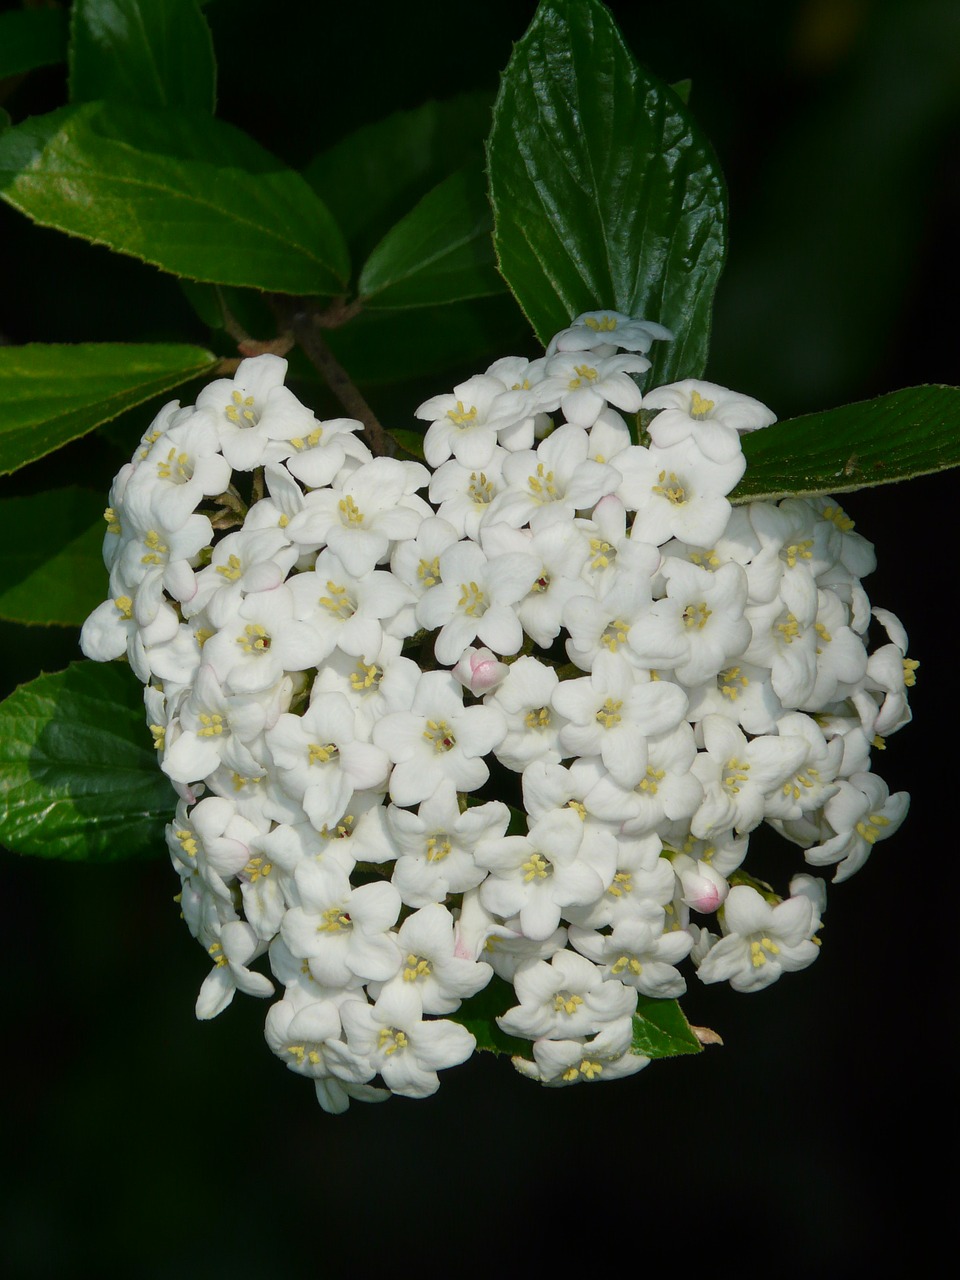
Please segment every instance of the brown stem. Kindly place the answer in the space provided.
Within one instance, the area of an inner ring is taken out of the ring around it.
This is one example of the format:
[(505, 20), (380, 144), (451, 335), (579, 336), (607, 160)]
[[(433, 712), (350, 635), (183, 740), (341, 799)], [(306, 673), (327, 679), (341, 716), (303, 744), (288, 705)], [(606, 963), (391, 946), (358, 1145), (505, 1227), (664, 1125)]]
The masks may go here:
[(330, 389), (346, 410), (348, 414), (362, 423), (364, 439), (373, 453), (379, 456), (393, 456), (395, 449), (394, 443), (379, 422), (375, 414), (328, 346), (322, 335), (323, 328), (337, 327), (357, 311), (346, 305), (335, 311), (319, 312), (307, 306), (292, 305), (290, 299), (274, 298), (273, 304), (281, 323), (293, 336), (315, 368), (320, 372)]

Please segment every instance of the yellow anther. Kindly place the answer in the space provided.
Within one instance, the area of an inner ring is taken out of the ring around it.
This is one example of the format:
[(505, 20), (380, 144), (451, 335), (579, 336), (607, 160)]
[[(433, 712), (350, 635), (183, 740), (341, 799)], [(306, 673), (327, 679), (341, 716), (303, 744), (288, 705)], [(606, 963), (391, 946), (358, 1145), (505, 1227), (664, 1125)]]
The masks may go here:
[(328, 579), (326, 585), (329, 595), (318, 598), (318, 604), (336, 616), (343, 619), (354, 616), (355, 610), (355, 605), (345, 588)]
[(177, 454), (176, 448), (172, 447), (167, 454), (166, 459), (157, 463), (158, 478), (171, 480), (175, 483), (183, 483), (191, 478), (192, 472), (189, 455), (184, 452)]
[(269, 876), (272, 870), (272, 864), (268, 862), (262, 857), (258, 856), (250, 859), (243, 869), (243, 873), (249, 877), (251, 883), (256, 883), (260, 878)]
[(530, 592), (542, 593), (548, 590), (551, 582), (549, 574), (544, 570), (534, 582)]
[(470, 426), (474, 423), (478, 415), (478, 411), (475, 405), (466, 410), (461, 400), (458, 400), (455, 409), (448, 410), (446, 415), (449, 420), (461, 428)]
[(325, 839), (342, 839), (347, 838), (353, 834), (352, 829), (355, 820), (355, 816), (347, 814), (342, 818), (332, 832), (325, 823), (320, 832), (321, 836)]
[(616, 555), (616, 549), (605, 540), (598, 538), (590, 539), (589, 547), (592, 557), (591, 568), (597, 570), (607, 568)]
[(907, 687), (913, 687), (916, 683), (916, 671), (920, 664), (918, 660), (904, 658), (902, 663), (903, 667), (904, 685)]
[(431, 560), (420, 559), (417, 572), (420, 579), (426, 587), (431, 587), (440, 581), (439, 557), (436, 557)]
[(631, 623), (618, 617), (610, 622), (600, 637), (600, 643), (612, 652), (616, 652), (619, 646), (626, 642)]
[(522, 869), (524, 873), (524, 881), (528, 883), (536, 879), (541, 880), (547, 878), (552, 868), (548, 860), (544, 858), (542, 854), (534, 852), (527, 861), (522, 864)]
[(597, 380), (599, 376), (598, 371), (585, 363), (574, 367), (574, 371), (577, 376), (570, 379), (568, 384), (569, 389), (574, 390), (578, 389), (585, 383), (589, 384)]
[(538, 463), (534, 474), (528, 475), (528, 485), (535, 498), (541, 502), (552, 501), (558, 497), (558, 490), (555, 483), (553, 471), (545, 471), (543, 463)]
[(375, 664), (367, 664), (359, 660), (355, 671), (350, 674), (351, 687), (357, 692), (363, 692), (379, 686), (384, 674), (383, 669)]
[(323, 923), (317, 926), (317, 932), (325, 932), (336, 933), (350, 930), (352, 926), (351, 916), (340, 907), (333, 907), (326, 910), (322, 913)]
[(587, 812), (583, 803), (574, 799), (570, 799), (565, 806), (571, 808), (578, 816), (582, 822), (586, 822)]
[(748, 780), (750, 768), (749, 763), (739, 760), (735, 757), (731, 757), (726, 763), (722, 777), (722, 785), (728, 789), (732, 794), (739, 794), (741, 789), (740, 784)]
[(715, 407), (715, 401), (702, 397), (698, 391), (693, 390), (691, 394), (690, 416), (696, 420), (704, 420)]
[(884, 737), (879, 734), (875, 734), (871, 741), (871, 745), (878, 750), (886, 750), (886, 742)]
[(598, 319), (591, 316), (584, 319), (585, 326), (596, 332), (610, 332), (617, 328), (617, 318), (609, 315), (605, 315)]
[(115, 511), (112, 507), (107, 507), (103, 513), (103, 517), (107, 524), (107, 532), (118, 535), (121, 531), (121, 525)]
[(627, 871), (618, 871), (615, 875), (613, 880), (607, 891), (612, 897), (619, 898), (626, 894), (632, 893), (633, 888), (632, 879), (632, 873)]
[(635, 790), (650, 795), (655, 795), (658, 790), (658, 786), (665, 776), (665, 770), (656, 770), (652, 766), (648, 766), (645, 777), (640, 780)]
[(548, 707), (543, 706), (529, 710), (525, 717), (525, 723), (528, 728), (536, 730), (548, 728), (551, 722), (551, 715)]
[(236, 638), (236, 642), (249, 654), (261, 654), (269, 650), (272, 642), (270, 636), (261, 624), (247, 624), (242, 635)]
[(484, 473), (471, 472), (468, 490), (468, 495), (475, 506), (484, 506), (490, 503), (494, 495), (494, 487)]
[(554, 1007), (557, 1012), (563, 1012), (568, 1015), (572, 1015), (576, 1012), (577, 1008), (583, 1004), (583, 998), (576, 994), (571, 995), (564, 993), (556, 993), (554, 1001)]
[(596, 719), (599, 724), (606, 729), (610, 729), (621, 723), (622, 718), (619, 712), (623, 704), (621, 700), (615, 700), (608, 697), (601, 708), (596, 713)]
[(230, 554), (226, 564), (216, 566), (216, 572), (230, 581), (237, 581), (241, 576), (243, 571), (240, 558), (234, 554)]
[(791, 613), (787, 613), (785, 621), (776, 624), (775, 629), (780, 632), (783, 640), (787, 644), (791, 644), (800, 634), (800, 629), (799, 624), (795, 616)]
[(278, 519), (278, 527), (285, 528), (290, 522), (290, 517), (285, 513), (281, 512), (281, 513)]
[(340, 512), (341, 523), (348, 527), (356, 527), (362, 525), (364, 516), (355, 503), (353, 497), (348, 494), (338, 502), (338, 508)]
[(583, 1059), (579, 1066), (579, 1074), (583, 1075), (588, 1081), (592, 1081), (595, 1077), (600, 1075), (603, 1069), (602, 1064), (598, 1061)]
[(213, 629), (209, 628), (199, 627), (195, 633), (195, 637), (200, 648), (202, 649), (206, 642), (215, 634)]
[(196, 858), (199, 848), (194, 833), (188, 829), (177, 829), (175, 833), (177, 838), (178, 842), (186, 855), (191, 858)]
[(412, 953), (407, 955), (403, 976), (403, 981), (408, 982), (416, 981), (421, 978), (427, 977), (432, 973), (429, 961)]
[(746, 676), (742, 675), (740, 667), (732, 667), (719, 673), (718, 678), (719, 688), (722, 696), (734, 701), (739, 695), (742, 689), (749, 685), (749, 680)]
[(233, 402), (226, 406), (224, 411), (227, 418), (232, 424), (241, 427), (247, 427), (256, 425), (258, 418), (255, 408), (255, 398), (251, 395), (244, 397), (239, 390), (233, 390), (231, 398)]
[(443, 832), (429, 836), (426, 843), (426, 860), (431, 863), (444, 860), (452, 851), (452, 844), (447, 833)]
[(611, 967), (611, 973), (619, 977), (625, 970), (629, 970), (632, 975), (639, 976), (642, 974), (642, 966), (640, 962), (636, 957), (622, 954)]
[(485, 595), (476, 582), (472, 581), (468, 583), (460, 583), (461, 594), (458, 605), (467, 616), (476, 617), (481, 616), (486, 610), (486, 604)]
[(213, 942), (208, 948), (208, 953), (214, 961), (216, 967), (224, 967), (229, 963), (225, 954), (223, 954), (220, 942)]
[(141, 557), (141, 563), (158, 565), (162, 563), (162, 558), (169, 550), (168, 546), (162, 543), (159, 533), (155, 530), (149, 530), (144, 538), (144, 543), (148, 550), (147, 554)]
[(705, 626), (708, 619), (712, 614), (712, 610), (708, 608), (705, 602), (700, 602), (699, 604), (686, 606), (682, 615), (684, 626), (688, 629), (695, 629), (702, 630)]
[(855, 522), (838, 506), (831, 505), (824, 508), (822, 514), (823, 518), (832, 523), (842, 532), (848, 532), (853, 530), (855, 526)]
[(780, 555), (791, 569), (796, 567), (797, 561), (801, 559), (810, 560), (812, 556), (813, 539), (808, 539), (795, 544), (791, 544), (784, 548)]
[(404, 1031), (394, 1028), (382, 1028), (379, 1033), (378, 1042), (378, 1048), (382, 1050), (386, 1056), (390, 1056), (399, 1050), (407, 1048), (409, 1043)]
[(433, 742), (435, 752), (439, 753), (451, 750), (456, 744), (456, 740), (449, 726), (445, 720), (438, 721), (426, 720), (427, 727), (423, 734), (426, 739)]
[(114, 604), (120, 614), (121, 618), (125, 620), (132, 619), (133, 600), (130, 596), (122, 595), (114, 599)]
[(198, 732), (198, 736), (208, 737), (221, 735), (227, 730), (227, 724), (225, 719), (220, 713), (200, 713), (198, 718), (203, 726)]
[(333, 743), (328, 743), (324, 745), (314, 743), (310, 743), (308, 747), (308, 762), (310, 765), (319, 764), (325, 764), (338, 756), (339, 752), (337, 745)]
[(879, 838), (881, 828), (890, 824), (890, 819), (881, 814), (871, 814), (868, 821), (861, 821), (856, 824), (856, 832), (871, 845)]
[(158, 751), (162, 751), (165, 746), (165, 726), (151, 723), (148, 727), (152, 736), (154, 748)]
[(721, 562), (716, 551), (712, 549), (702, 552), (690, 552), (689, 559), (693, 564), (708, 570), (713, 570), (719, 567)]
[(684, 505), (687, 500), (685, 488), (673, 472), (660, 471), (658, 478), (658, 483), (652, 487), (652, 492), (659, 494), (664, 497), (675, 506)]

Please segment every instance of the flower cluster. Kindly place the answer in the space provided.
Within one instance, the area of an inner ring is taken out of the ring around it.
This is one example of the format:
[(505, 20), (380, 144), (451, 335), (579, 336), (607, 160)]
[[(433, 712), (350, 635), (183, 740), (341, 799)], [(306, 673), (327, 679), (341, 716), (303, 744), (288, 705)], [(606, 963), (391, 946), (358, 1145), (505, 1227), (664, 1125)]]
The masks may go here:
[(605, 311), (582, 315), (535, 360), (509, 357), (423, 405), (425, 465), (370, 454), (353, 420), (318, 421), (284, 385), (285, 361), (263, 354), (202, 390), (195, 406), (166, 405), (112, 485), (104, 550), (111, 591), (83, 626), (83, 652), (98, 661), (126, 657), (141, 681), (160, 764), (181, 798), (166, 834), (187, 926), (213, 962), (196, 1004), (199, 1018), (216, 1016), (236, 993), (282, 995), (267, 1012), (266, 1041), (289, 1068), (313, 1079), (321, 1106), (336, 1113), (353, 1099), (430, 1095), (442, 1069), (464, 1061), (476, 1047), (460, 1007), (493, 982), (508, 992), (499, 1028), (529, 1046), (514, 1059), (522, 1073), (549, 1085), (628, 1076), (648, 1062), (631, 1045), (637, 1000), (682, 995), (684, 961), (705, 980), (752, 992), (816, 958), (825, 883), (797, 873), (784, 897), (743, 870), (751, 832), (765, 822), (842, 881), (903, 821), (908, 803), (871, 772), (871, 749), (909, 720), (907, 694), (916, 666), (897, 618), (871, 606), (860, 580), (874, 567), (873, 550), (832, 498), (730, 505), (745, 468), (740, 436), (775, 420), (758, 401), (697, 379), (640, 393), (650, 345), (671, 335), (662, 327)]

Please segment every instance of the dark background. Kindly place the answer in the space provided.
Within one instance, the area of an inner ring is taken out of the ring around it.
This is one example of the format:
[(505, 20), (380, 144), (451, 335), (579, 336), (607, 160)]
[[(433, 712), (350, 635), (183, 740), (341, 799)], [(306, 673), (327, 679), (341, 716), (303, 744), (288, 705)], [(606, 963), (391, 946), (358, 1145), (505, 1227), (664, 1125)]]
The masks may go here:
[[(262, 1042), (263, 1005), (243, 996), (213, 1024), (197, 1024), (191, 1009), (208, 964), (177, 917), (170, 865), (63, 866), (3, 856), (3, 902), (9, 940), (4, 988), (4, 1183), (0, 1200), (0, 1264), (11, 1277), (98, 1275), (172, 1277), (415, 1270), (427, 1275), (517, 1270), (526, 1263), (648, 1276), (668, 1266), (689, 1273), (828, 1276), (906, 1260), (918, 1271), (952, 1229), (955, 1106), (952, 1074), (956, 827), (952, 732), (955, 703), (954, 472), (843, 498), (860, 531), (876, 543), (880, 567), (867, 584), (872, 599), (903, 617), (920, 667), (913, 724), (892, 740), (878, 767), (892, 788), (912, 792), (912, 815), (853, 880), (832, 890), (817, 964), (752, 997), (691, 982), (687, 1016), (720, 1031), (726, 1044), (694, 1058), (656, 1063), (633, 1079), (607, 1087), (541, 1090), (485, 1054), (445, 1074), (433, 1100), (355, 1107), (339, 1120), (318, 1110), (309, 1084), (284, 1070)], [(957, 340), (960, 66), (960, 6), (951, 0), (613, 3), (634, 52), (665, 80), (693, 78), (692, 107), (718, 151), (730, 188), (730, 259), (719, 293), (710, 377), (766, 400), (782, 417), (922, 382), (960, 383)], [(220, 61), (220, 113), (296, 165), (361, 122), (467, 88), (492, 86), (534, 10), (533, 2), (329, 6), (214, 0), (206, 6)], [(170, 276), (29, 224), (0, 204), (0, 330), (5, 341), (209, 340)], [(0, 626), (4, 688), (77, 657), (75, 634)], [(62, 477), (104, 491), (118, 462), (107, 446), (84, 442), (60, 460)], [(62, 102), (63, 72), (51, 68), (8, 90), (5, 104), (16, 119)], [(44, 466), (8, 479), (3, 493), (26, 492), (50, 482)], [(507, 321), (500, 355), (524, 340)], [(409, 415), (422, 389), (404, 388)]]

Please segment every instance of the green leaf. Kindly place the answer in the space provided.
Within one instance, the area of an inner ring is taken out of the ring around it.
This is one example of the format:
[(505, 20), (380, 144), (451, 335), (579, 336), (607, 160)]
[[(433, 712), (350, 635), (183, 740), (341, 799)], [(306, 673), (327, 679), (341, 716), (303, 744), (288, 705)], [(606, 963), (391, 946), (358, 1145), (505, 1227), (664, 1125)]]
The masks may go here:
[(655, 999), (641, 995), (633, 1019), (632, 1051), (652, 1059), (700, 1053), (703, 1047), (691, 1028), (677, 1001), (668, 999)]
[(0, 401), (5, 406), (0, 422), (0, 475), (8, 474), (83, 435), (127, 409), (216, 367), (217, 358), (201, 348), (177, 344), (33, 344), (0, 348)]
[(442, 102), (431, 101), (415, 109), (398, 112), (357, 130), (317, 157), (304, 169), (304, 177), (330, 208), (358, 259), (366, 255), (373, 246), (425, 193), (474, 155), (480, 160), (482, 144), (489, 130), (492, 96), (486, 93), (467, 93)]
[(69, 487), (55, 491), (0, 500), (0, 619), (28, 624), (79, 626), (106, 595), (107, 579), (102, 556), (104, 495), (76, 487)]
[(960, 389), (940, 384), (903, 389), (874, 399), (791, 419), (743, 436), (742, 443), (747, 462), (746, 474), (731, 495), (731, 501), (773, 500), (789, 496), (811, 496), (840, 493), (885, 484), (960, 466)]
[(368, 308), (389, 309), (432, 306), (505, 292), (506, 286), (497, 269), (491, 237), (492, 219), (482, 172), (466, 169), (452, 175), (426, 195), (413, 210), (385, 236), (364, 265), (359, 282), (359, 294)]
[(89, 103), (28, 120), (0, 135), (0, 196), (35, 221), (133, 255), (166, 271), (196, 279), (301, 295), (339, 293), (349, 277), (349, 260), (341, 234), (326, 208), (298, 175), (239, 130), (199, 112), (126, 106), (116, 103)]
[(397, 428), (391, 428), (387, 434), (410, 456), (420, 462), (425, 462), (423, 450), (423, 434), (412, 430)]
[(11, 124), (11, 119), (8, 112), (4, 108), (0, 107), (0, 133), (3, 133)]
[(73, 860), (108, 861), (161, 854), (164, 850), (164, 822), (171, 820), (178, 799), (168, 779), (161, 773), (145, 722), (141, 688), (132, 673), (124, 666), (80, 662), (56, 674), (44, 674), (17, 689), (0, 706), (0, 840), (15, 853)]
[(690, 97), (692, 89), (692, 80), (689, 78), (671, 83), (670, 87), (685, 105), (689, 104)]
[(184, 107), (213, 112), (216, 92), (216, 67), (209, 28), (195, 0), (73, 0), (69, 65), (70, 101), (83, 102), (102, 99), (152, 107)]
[(600, 0), (542, 0), (530, 27), (515, 49), (500, 86), (488, 148), (488, 166), (495, 223), (494, 238), (501, 270), (543, 343), (581, 311), (607, 307), (660, 322), (675, 331), (675, 342), (655, 344), (651, 384), (702, 374), (707, 355), (712, 301), (724, 256), (725, 192), (715, 155), (675, 92), (639, 67)]
[(462, 1025), (475, 1036), (478, 1049), (488, 1051), (498, 1055), (520, 1056), (530, 1058), (532, 1054), (530, 1042), (510, 1036), (501, 1031), (494, 1019), (516, 1005), (517, 999), (513, 986), (495, 974), (489, 983), (482, 991), (463, 1001), (458, 1010), (448, 1015), (450, 1019)]
[(61, 10), (44, 8), (14, 11), (0, 15), (0, 80), (10, 76), (24, 73), (39, 67), (56, 64), (64, 60), (67, 52), (67, 15)]

